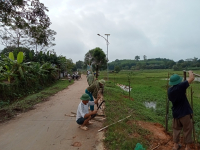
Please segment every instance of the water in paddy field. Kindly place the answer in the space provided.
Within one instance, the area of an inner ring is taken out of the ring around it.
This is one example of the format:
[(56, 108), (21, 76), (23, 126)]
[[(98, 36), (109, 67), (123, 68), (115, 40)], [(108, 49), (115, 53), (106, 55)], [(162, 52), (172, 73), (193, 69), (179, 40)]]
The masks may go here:
[(144, 102), (145, 107), (147, 108), (151, 108), (156, 109), (156, 102)]
[[(124, 85), (120, 84), (117, 84), (117, 86), (118, 86), (122, 89), (127, 92), (129, 92), (129, 86)], [(133, 88), (130, 88), (130, 92), (131, 90)]]

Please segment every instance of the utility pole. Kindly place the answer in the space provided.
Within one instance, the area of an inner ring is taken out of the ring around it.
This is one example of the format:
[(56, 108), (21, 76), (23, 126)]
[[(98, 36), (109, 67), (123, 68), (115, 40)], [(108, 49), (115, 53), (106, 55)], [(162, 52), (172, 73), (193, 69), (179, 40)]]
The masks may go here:
[(107, 80), (109, 80), (109, 74), (108, 61), (108, 47), (109, 43), (108, 40), (108, 36), (110, 36), (110, 34), (105, 34), (107, 37), (107, 39), (101, 35), (99, 34), (96, 35), (103, 37), (106, 41), (107, 47)]
[(107, 79), (109, 82), (109, 73), (108, 60), (108, 43), (109, 45), (108, 40), (108, 36), (110, 36), (110, 34), (105, 34), (107, 37)]

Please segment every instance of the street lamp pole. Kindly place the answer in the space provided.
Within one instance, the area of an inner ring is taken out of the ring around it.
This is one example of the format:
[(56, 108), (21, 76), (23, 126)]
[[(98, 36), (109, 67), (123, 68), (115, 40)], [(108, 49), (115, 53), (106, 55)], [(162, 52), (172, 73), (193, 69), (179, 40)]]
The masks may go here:
[(109, 81), (109, 73), (108, 60), (108, 43), (109, 45), (108, 40), (108, 36), (110, 36), (110, 34), (105, 34), (107, 37), (107, 78)]
[(108, 40), (108, 36), (110, 36), (110, 34), (105, 34), (107, 37), (107, 39), (101, 35), (99, 34), (96, 35), (103, 37), (106, 41), (107, 47), (107, 80), (109, 80), (109, 74), (108, 61), (108, 47), (109, 43)]

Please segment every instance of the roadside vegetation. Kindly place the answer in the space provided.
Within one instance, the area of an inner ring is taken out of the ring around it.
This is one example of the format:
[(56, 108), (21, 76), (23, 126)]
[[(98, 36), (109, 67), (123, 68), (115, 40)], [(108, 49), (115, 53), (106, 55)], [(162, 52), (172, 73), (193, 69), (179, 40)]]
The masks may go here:
[[(55, 52), (46, 51), (46, 53), (42, 51), (38, 53), (30, 50), (26, 48), (9, 47), (4, 49), (0, 54), (0, 115), (0, 122), (11, 118), (17, 113), (26, 111), (32, 108), (34, 104), (42, 101), (53, 94), (65, 88), (69, 85), (68, 80), (66, 82), (58, 80), (62, 73), (64, 78), (66, 72), (70, 73), (74, 69), (76, 70), (75, 64), (73, 63), (71, 59), (67, 59), (63, 56), (57, 56)], [(48, 86), (50, 90), (46, 89)]]
[[(122, 71), (118, 73), (109, 73), (109, 81), (106, 83), (104, 96), (106, 101), (106, 108), (105, 112), (106, 116), (106, 120), (105, 125), (108, 125), (126, 117), (130, 115), (132, 116), (130, 118), (111, 126), (106, 130), (105, 135), (105, 143), (108, 149), (118, 149), (122, 150), (129, 149), (134, 149), (137, 143), (141, 143), (145, 148), (149, 148), (152, 140), (148, 138), (152, 134), (147, 130), (140, 127), (136, 122), (140, 120), (141, 121), (149, 122), (158, 123), (165, 127), (166, 104), (167, 94), (168, 72), (170, 77), (174, 73), (184, 76), (182, 71), (164, 70), (143, 70), (141, 71)], [(198, 141), (200, 141), (199, 137), (200, 133), (200, 93), (199, 95), (200, 86), (199, 88), (200, 82), (195, 81), (191, 85), (193, 89), (194, 93), (193, 98), (194, 116), (196, 133), (196, 137)], [(132, 89), (130, 95), (131, 98), (129, 100), (129, 94), (125, 91), (120, 88), (117, 84), (129, 85), (128, 80), (130, 78), (131, 87)], [(168, 125), (169, 133), (173, 132), (171, 127), (172, 121), (171, 102), (169, 102), (169, 114)], [(155, 109), (146, 107), (144, 102), (154, 102), (156, 105)], [(102, 71), (100, 78), (106, 77), (107, 73)], [(190, 86), (187, 91), (187, 95), (190, 102)], [(200, 73), (200, 71), (195, 71), (196, 74)]]
[(143, 55), (143, 60), (140, 60), (140, 56), (135, 56), (135, 59), (126, 59), (120, 60), (116, 59), (116, 60), (109, 63), (109, 70), (114, 70), (117, 72), (120, 70), (133, 70), (150, 69), (172, 69), (176, 71), (186, 70), (199, 70), (200, 68), (200, 59), (196, 58), (197, 57), (187, 59), (185, 60), (182, 59), (176, 62), (172, 60), (164, 58), (155, 58), (147, 59), (147, 56)]
[(3, 122), (12, 118), (19, 113), (29, 111), (27, 110), (33, 109), (35, 104), (48, 100), (48, 97), (53, 95), (62, 90), (66, 88), (70, 85), (74, 83), (73, 80), (70, 82), (67, 80), (57, 80), (57, 81), (49, 86), (45, 87), (44, 89), (39, 92), (37, 92), (33, 94), (31, 94), (25, 97), (22, 97), (18, 99), (13, 102), (6, 105), (7, 104), (2, 105), (2, 101), (1, 103), (0, 114), (0, 122)]

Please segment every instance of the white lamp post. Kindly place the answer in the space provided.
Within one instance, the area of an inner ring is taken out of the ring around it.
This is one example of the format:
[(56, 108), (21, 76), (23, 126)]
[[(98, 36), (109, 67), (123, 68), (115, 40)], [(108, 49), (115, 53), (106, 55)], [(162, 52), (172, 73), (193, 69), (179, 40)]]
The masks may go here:
[(106, 41), (107, 47), (107, 80), (109, 80), (109, 74), (108, 61), (108, 47), (109, 43), (108, 40), (108, 36), (110, 36), (110, 34), (105, 34), (107, 37), (107, 39), (101, 35), (99, 34), (96, 35), (103, 37)]

